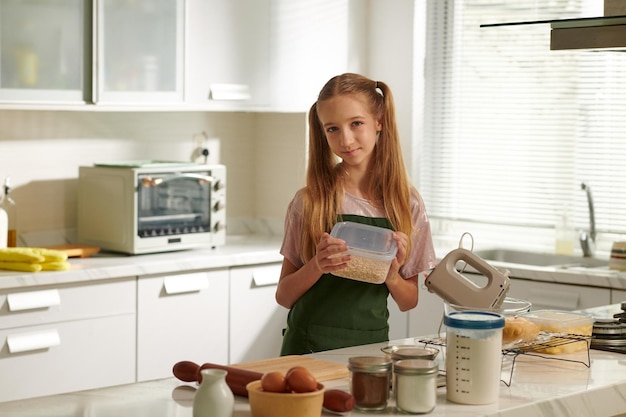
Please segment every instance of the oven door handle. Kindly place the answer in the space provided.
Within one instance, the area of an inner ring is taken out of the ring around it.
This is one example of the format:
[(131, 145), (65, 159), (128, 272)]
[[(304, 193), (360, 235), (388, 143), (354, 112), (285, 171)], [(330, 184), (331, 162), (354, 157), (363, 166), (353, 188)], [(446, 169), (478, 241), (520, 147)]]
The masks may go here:
[(158, 186), (169, 181), (179, 178), (189, 178), (196, 179), (201, 182), (206, 182), (211, 183), (215, 182), (214, 177), (206, 175), (191, 173), (175, 173), (171, 175), (166, 177), (156, 177), (146, 176), (141, 179), (141, 184), (144, 188), (148, 188), (154, 186)]

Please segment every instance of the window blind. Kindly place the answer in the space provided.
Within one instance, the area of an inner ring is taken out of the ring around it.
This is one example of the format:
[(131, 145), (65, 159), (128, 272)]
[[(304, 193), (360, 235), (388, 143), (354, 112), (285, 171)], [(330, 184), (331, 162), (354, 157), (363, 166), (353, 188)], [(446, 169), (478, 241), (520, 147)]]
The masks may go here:
[[(527, 232), (552, 230), (563, 214), (567, 214), (576, 229), (588, 229), (589, 221), (586, 193), (580, 188), (583, 181), (590, 186), (593, 195), (597, 232), (606, 239), (626, 238), (626, 60), (626, 52), (549, 51), (550, 25), (533, 25), (487, 28), (480, 28), (480, 24), (489, 23), (588, 17), (597, 0), (561, 0), (526, 2), (515, 0), (428, 0), (425, 77), (425, 112), (419, 171), (419, 186), (431, 218), (451, 222), (471, 222), (478, 228), (488, 225), (496, 229), (501, 225), (522, 227)], [(594, 10), (595, 15), (602, 15), (602, 10)]]

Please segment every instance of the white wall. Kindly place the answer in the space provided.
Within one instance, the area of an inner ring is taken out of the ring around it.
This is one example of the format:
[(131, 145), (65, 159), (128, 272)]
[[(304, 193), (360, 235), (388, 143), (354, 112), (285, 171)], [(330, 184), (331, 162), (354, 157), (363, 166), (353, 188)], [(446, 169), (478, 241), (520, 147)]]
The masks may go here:
[(205, 130), (209, 136), (220, 138), (220, 162), (226, 164), (228, 171), (228, 195), (227, 199), (228, 233), (255, 232), (261, 223), (264, 232), (280, 233), (285, 209), (291, 197), (304, 182), (305, 138), (304, 115), (268, 113), (137, 112), (42, 111), (4, 110), (0, 112), (0, 179), (10, 175), (14, 188), (13, 195), (19, 206), (18, 228), (27, 240), (20, 244), (50, 244), (49, 239), (58, 239), (58, 230), (65, 231), (71, 243), (76, 225), (76, 196), (78, 169), (79, 165), (90, 165), (95, 161), (141, 159), (190, 160), (194, 135)]
[(393, 91), (396, 107), (396, 116), (406, 165), (409, 172), (418, 171), (413, 167), (417, 164), (416, 148), (421, 130), (421, 121), (418, 116), (422, 111), (421, 105), (423, 76), (423, 59), (425, 35), (425, 20), (426, 0), (393, 0), (393, 8), (386, 0), (370, 0), (369, 21), (367, 33), (368, 55), (367, 76), (386, 82)]

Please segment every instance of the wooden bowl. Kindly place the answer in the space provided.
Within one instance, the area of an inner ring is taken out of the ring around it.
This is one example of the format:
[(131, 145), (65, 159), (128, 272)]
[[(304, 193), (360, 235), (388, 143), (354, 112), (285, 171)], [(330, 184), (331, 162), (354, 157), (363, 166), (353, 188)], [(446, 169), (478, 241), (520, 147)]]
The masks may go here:
[(251, 417), (320, 417), (322, 410), (324, 394), (324, 385), (318, 384), (318, 390), (307, 393), (283, 393), (267, 392), (262, 390), (260, 379), (249, 383), (246, 387), (248, 392), (251, 412)]

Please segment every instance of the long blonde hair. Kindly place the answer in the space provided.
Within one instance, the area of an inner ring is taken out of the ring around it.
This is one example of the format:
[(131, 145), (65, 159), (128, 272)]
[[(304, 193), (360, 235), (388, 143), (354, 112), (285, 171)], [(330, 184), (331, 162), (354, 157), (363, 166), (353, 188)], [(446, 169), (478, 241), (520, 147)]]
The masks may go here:
[(303, 202), (303, 220), (301, 242), (301, 254), (303, 262), (310, 260), (315, 254), (315, 248), (322, 234), (331, 230), (341, 212), (341, 206), (343, 199), (343, 188), (340, 181), (341, 172), (338, 158), (334, 155), (329, 146), (317, 112), (317, 104), (338, 95), (357, 95), (366, 104), (374, 118), (382, 122), (382, 128), (368, 167), (370, 180), (367, 186), (366, 194), (371, 203), (382, 209), (396, 231), (404, 232), (410, 239), (413, 228), (411, 219), (410, 198), (411, 185), (404, 165), (398, 131), (396, 125), (394, 100), (390, 89), (385, 83), (373, 80), (358, 74), (346, 73), (334, 77), (327, 82), (320, 92), (317, 101), (311, 106), (309, 114), (309, 156)]

